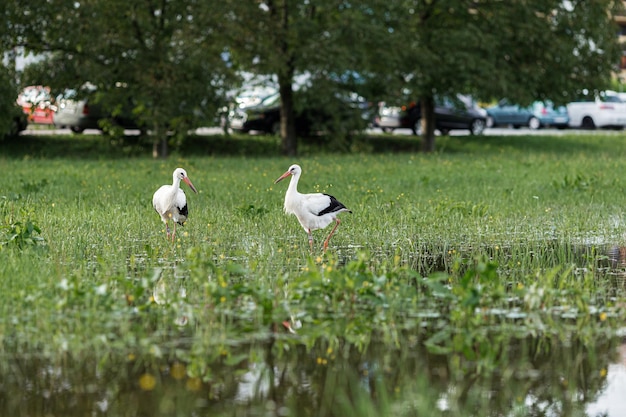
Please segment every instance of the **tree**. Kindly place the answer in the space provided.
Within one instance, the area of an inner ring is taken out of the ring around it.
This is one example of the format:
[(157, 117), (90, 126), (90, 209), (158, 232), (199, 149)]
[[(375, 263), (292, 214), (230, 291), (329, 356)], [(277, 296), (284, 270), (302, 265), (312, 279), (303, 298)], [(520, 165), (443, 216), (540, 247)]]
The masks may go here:
[(363, 50), (368, 47), (368, 37), (373, 35), (376, 27), (373, 23), (376, 19), (368, 5), (358, 5), (336, 0), (321, 0), (313, 2), (306, 0), (273, 0), (248, 2), (232, 1), (227, 2), (230, 12), (228, 25), (232, 30), (229, 34), (229, 43), (233, 61), (240, 69), (259, 74), (270, 74), (276, 77), (281, 100), (281, 153), (291, 156), (297, 154), (297, 141), (295, 125), (295, 117), (298, 106), (302, 107), (304, 103), (297, 103), (294, 93), (295, 77), (303, 76), (307, 79), (302, 89), (323, 88), (315, 93), (316, 97), (341, 95), (340, 86), (344, 86), (343, 77), (364, 67), (363, 58), (367, 56)]
[[(77, 89), (87, 81), (97, 87), (98, 97), (104, 107), (115, 113), (121, 111), (122, 107), (130, 106), (139, 124), (152, 133), (154, 155), (167, 156), (169, 139), (176, 133), (186, 134), (187, 130), (215, 117), (219, 108), (224, 105), (223, 98), (233, 79), (231, 70), (222, 55), (224, 51), (217, 5), (191, 0), (143, 0), (130, 2), (119, 0), (94, 0), (72, 1), (53, 1), (21, 3), (9, 12), (9, 21), (14, 34), (13, 42), (35, 52), (53, 52), (52, 57), (46, 63), (56, 77), (49, 82)], [(64, 68), (62, 72), (54, 72), (53, 67)]]
[[(0, 51), (4, 54), (2, 62), (0, 64), (0, 140), (14, 132), (14, 118), (16, 114), (16, 99), (18, 95), (17, 78), (15, 67), (16, 51), (13, 47), (12, 36), (9, 26), (5, 18), (0, 25)], [(4, 18), (10, 15), (8, 4), (4, 3), (0, 5), (0, 15)]]
[(611, 0), (590, 1), (534, 0), (418, 0), (387, 2), (387, 11), (381, 16), (389, 16), (382, 23), (388, 27), (388, 41), (403, 48), (394, 47), (379, 51), (386, 55), (372, 67), (386, 79), (393, 90), (408, 89), (412, 99), (419, 98), (421, 102), (423, 129), (422, 148), (426, 153), (435, 150), (434, 121), (434, 98), (438, 95), (452, 95), (456, 93), (470, 93), (476, 98), (486, 101), (505, 97), (520, 104), (527, 104), (536, 99), (550, 99), (558, 103), (568, 102), (580, 88), (601, 88), (609, 84), (611, 72), (619, 58), (620, 51), (612, 18), (620, 4)]
[[(139, 122), (152, 132), (155, 154), (167, 155), (168, 138), (214, 117), (218, 108), (224, 105), (225, 92), (233, 86), (237, 70), (275, 77), (281, 97), (281, 152), (286, 155), (297, 154), (295, 115), (311, 103), (330, 103), (355, 91), (370, 99), (421, 100), (424, 151), (434, 151), (434, 102), (436, 97), (465, 92), (485, 101), (503, 98), (522, 104), (546, 97), (558, 103), (569, 101), (579, 88), (600, 89), (610, 81), (610, 73), (621, 54), (612, 17), (622, 4), (613, 0), (368, 0), (360, 3), (341, 0), (274, 0), (203, 2), (196, 0), (51, 0), (25, 3), (14, 0), (0, 4), (3, 21), (0, 27), (0, 40), (5, 51), (20, 45), (33, 52), (52, 52), (45, 64), (57, 87), (78, 87), (87, 80), (97, 86), (102, 102), (115, 112), (130, 104)], [(298, 92), (293, 84), (299, 77), (305, 79)]]
[(13, 77), (11, 76), (13, 72), (10, 68), (1, 67), (0, 74), (0, 97), (4, 97), (6, 99), (0, 99), (0, 122), (0, 142), (6, 137), (17, 133), (18, 128), (16, 124), (19, 118), (19, 114), (22, 110), (16, 104), (17, 91)]

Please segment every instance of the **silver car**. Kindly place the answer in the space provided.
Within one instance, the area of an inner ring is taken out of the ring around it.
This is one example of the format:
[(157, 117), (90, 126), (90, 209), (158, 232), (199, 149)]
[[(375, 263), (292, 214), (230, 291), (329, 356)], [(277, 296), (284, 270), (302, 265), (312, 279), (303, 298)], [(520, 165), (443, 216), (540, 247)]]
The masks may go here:
[(115, 116), (104, 114), (100, 106), (96, 103), (91, 103), (88, 98), (80, 98), (75, 90), (67, 90), (57, 97), (57, 104), (58, 108), (53, 117), (53, 123), (56, 127), (63, 128), (68, 128), (75, 133), (81, 133), (86, 129), (94, 129), (103, 130), (100, 120), (109, 119), (115, 124), (124, 128), (131, 129), (138, 129), (137, 124), (130, 115), (119, 116)]

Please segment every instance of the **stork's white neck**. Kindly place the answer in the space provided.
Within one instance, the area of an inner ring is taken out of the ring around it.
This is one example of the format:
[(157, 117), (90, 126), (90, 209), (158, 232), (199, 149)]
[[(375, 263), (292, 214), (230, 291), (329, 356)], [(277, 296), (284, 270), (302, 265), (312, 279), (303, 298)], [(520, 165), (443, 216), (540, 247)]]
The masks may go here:
[(299, 173), (292, 175), (290, 181), (287, 192), (287, 195), (295, 195), (299, 194), (297, 188), (300, 175)]
[(289, 185), (285, 195), (284, 206), (284, 211), (287, 213), (296, 213), (294, 211), (299, 204), (301, 194), (298, 192), (297, 187), (299, 179), (299, 173), (291, 177)]
[(176, 176), (174, 176), (172, 185), (167, 192), (168, 198), (171, 202), (175, 199), (178, 194), (180, 187), (180, 178)]

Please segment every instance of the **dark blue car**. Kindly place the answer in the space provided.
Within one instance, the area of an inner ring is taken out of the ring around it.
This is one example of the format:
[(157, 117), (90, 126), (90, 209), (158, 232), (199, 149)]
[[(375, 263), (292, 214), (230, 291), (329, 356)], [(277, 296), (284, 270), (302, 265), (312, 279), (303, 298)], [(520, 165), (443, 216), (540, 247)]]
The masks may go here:
[(550, 102), (544, 102), (536, 101), (532, 105), (525, 107), (516, 104), (512, 104), (505, 100), (501, 100), (497, 105), (487, 108), (488, 122), (488, 127), (505, 126), (511, 126), (515, 128), (525, 127), (534, 130), (544, 127), (549, 127), (564, 128), (568, 126), (569, 118), (567, 110), (564, 106), (556, 107)]

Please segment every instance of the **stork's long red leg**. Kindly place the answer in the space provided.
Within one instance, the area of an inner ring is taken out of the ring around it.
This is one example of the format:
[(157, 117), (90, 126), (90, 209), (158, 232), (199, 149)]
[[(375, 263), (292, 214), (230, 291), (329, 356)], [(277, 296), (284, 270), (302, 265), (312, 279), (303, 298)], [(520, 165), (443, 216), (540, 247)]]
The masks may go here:
[(310, 247), (310, 251), (313, 252), (313, 236), (311, 231), (309, 228), (308, 233), (308, 238)]
[(170, 238), (170, 231), (169, 227), (168, 222), (165, 222), (166, 230), (167, 239), (169, 240)]
[(175, 240), (176, 228), (177, 223), (175, 221), (174, 224), (174, 229), (172, 235), (172, 242), (176, 241)]
[(335, 225), (328, 236), (324, 242), (324, 251), (326, 251), (329, 243), (329, 241), (332, 236), (340, 223), (340, 222), (339, 218), (336, 218), (336, 223)]

